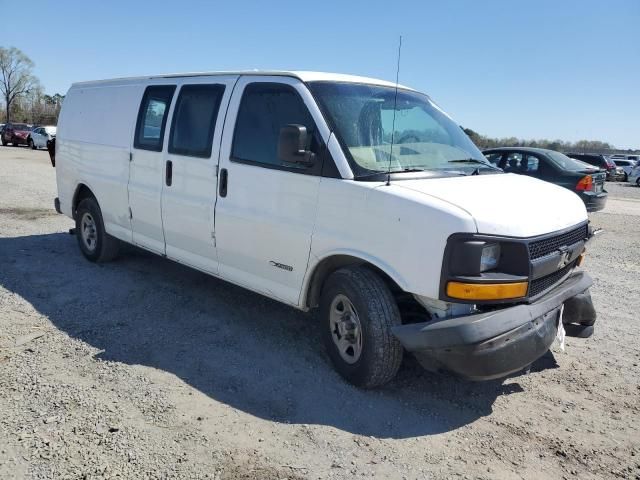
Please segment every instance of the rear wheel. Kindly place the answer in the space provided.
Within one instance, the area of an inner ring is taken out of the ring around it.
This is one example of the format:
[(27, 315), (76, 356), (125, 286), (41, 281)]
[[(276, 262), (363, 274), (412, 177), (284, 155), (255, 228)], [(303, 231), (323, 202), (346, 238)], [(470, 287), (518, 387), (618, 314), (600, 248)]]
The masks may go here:
[(396, 374), (401, 364), (403, 351), (401, 344), (391, 332), (392, 327), (401, 324), (401, 317), (393, 295), (383, 280), (371, 270), (361, 267), (347, 267), (334, 272), (327, 280), (323, 289), (320, 301), (320, 314), (324, 324), (324, 343), (328, 354), (336, 370), (349, 382), (359, 387), (368, 388), (379, 386), (389, 382)]
[(83, 254), (89, 261), (102, 263), (113, 259), (117, 256), (119, 248), (119, 240), (107, 234), (105, 230), (101, 211), (95, 198), (85, 198), (79, 203), (76, 214), (76, 235), (79, 246)]

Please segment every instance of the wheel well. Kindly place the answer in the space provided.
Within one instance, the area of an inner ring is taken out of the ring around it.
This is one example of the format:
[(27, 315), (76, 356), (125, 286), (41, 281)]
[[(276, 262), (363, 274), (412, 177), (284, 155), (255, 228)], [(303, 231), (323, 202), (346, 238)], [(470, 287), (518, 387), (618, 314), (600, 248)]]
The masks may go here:
[(72, 204), (72, 210), (74, 218), (77, 210), (77, 207), (82, 200), (86, 198), (95, 198), (95, 196), (91, 190), (87, 186), (83, 184), (79, 184), (76, 189), (73, 199)]
[(316, 267), (313, 273), (307, 290), (306, 305), (309, 308), (314, 308), (318, 306), (321, 293), (324, 284), (326, 280), (332, 273), (341, 268), (348, 266), (361, 266), (372, 270), (382, 278), (395, 296), (403, 292), (396, 282), (380, 268), (360, 258), (347, 255), (335, 255), (321, 261)]

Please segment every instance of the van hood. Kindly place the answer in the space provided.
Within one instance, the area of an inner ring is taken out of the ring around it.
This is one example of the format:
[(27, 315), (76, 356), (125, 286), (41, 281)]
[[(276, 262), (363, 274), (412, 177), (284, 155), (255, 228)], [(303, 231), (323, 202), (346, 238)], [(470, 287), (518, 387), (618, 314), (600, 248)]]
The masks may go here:
[(520, 237), (527, 237), (546, 234), (578, 224), (588, 219), (585, 205), (578, 195), (567, 189), (550, 183), (523, 175), (511, 174), (490, 174), (486, 175), (408, 180), (398, 180), (392, 183), (394, 187), (413, 191), (436, 198), (456, 206), (471, 215), (476, 224), (478, 233)]

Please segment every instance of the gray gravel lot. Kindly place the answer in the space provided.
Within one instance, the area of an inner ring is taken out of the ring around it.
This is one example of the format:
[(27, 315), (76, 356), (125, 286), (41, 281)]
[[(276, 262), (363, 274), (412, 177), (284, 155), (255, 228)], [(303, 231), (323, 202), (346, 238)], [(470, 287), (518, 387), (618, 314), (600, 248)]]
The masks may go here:
[(324, 354), (313, 317), (132, 247), (113, 263), (98, 266), (83, 260), (74, 238), (67, 233), (72, 220), (54, 213), (55, 175), (46, 152), (0, 146), (0, 478), (208, 478), (235, 479), (360, 478), (640, 478), (640, 188), (610, 183), (608, 208), (590, 218), (607, 231), (590, 247), (585, 267), (596, 280), (592, 293), (600, 317), (593, 338), (567, 340), (566, 352), (553, 351), (534, 364), (530, 374), (479, 384), (424, 372), (408, 357), (394, 383), (379, 391), (361, 391), (344, 383), (333, 371)]

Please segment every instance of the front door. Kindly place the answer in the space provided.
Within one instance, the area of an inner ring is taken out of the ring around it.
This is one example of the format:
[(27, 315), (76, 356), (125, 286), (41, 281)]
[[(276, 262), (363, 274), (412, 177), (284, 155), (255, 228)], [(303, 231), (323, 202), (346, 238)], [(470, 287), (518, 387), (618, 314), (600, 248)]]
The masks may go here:
[(285, 77), (268, 77), (244, 76), (237, 82), (230, 105), (221, 149), (219, 195), (216, 207), (215, 222), (217, 249), (220, 266), (220, 274), (223, 278), (294, 305), (298, 304), (300, 290), (308, 263), (312, 233), (315, 224), (321, 168), (318, 156), (313, 166), (285, 164), (278, 158), (277, 147), (280, 129), (288, 124), (305, 125), (312, 139), (309, 149), (318, 151), (323, 143), (317, 127), (322, 118), (309, 93), (298, 80)]
[(218, 273), (214, 233), (214, 212), (217, 188), (217, 171), (220, 141), (227, 106), (236, 77), (219, 76), (214, 79), (190, 79), (180, 87), (173, 110), (164, 165), (165, 173), (162, 189), (162, 220), (167, 257), (214, 274)]
[(130, 160), (128, 191), (132, 234), (132, 242), (160, 254), (165, 254), (165, 245), (162, 225), (161, 204), (161, 197), (164, 180), (164, 136), (171, 103), (176, 85), (149, 85), (144, 92), (139, 110)]

